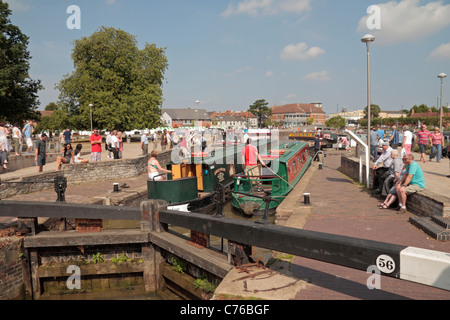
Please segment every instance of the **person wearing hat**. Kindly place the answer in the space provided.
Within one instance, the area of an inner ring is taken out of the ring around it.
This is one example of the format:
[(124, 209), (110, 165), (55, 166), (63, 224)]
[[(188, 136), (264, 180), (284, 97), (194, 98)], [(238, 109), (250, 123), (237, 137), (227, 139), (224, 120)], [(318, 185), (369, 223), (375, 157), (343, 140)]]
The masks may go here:
[[(376, 181), (374, 181), (374, 188), (377, 181), (377, 189), (375, 193), (378, 194), (381, 194), (384, 181), (389, 175), (389, 169), (391, 166), (393, 159), (391, 156), (392, 149), (389, 144), (389, 142), (383, 142), (382, 147), (383, 151), (379, 158), (377, 159), (372, 168), (376, 173)], [(378, 167), (381, 165), (382, 163), (382, 167)]]
[(409, 154), (411, 153), (411, 149), (413, 136), (410, 130), (409, 131), (409, 126), (405, 126), (403, 129), (403, 138), (402, 147), (404, 150), (404, 154)]

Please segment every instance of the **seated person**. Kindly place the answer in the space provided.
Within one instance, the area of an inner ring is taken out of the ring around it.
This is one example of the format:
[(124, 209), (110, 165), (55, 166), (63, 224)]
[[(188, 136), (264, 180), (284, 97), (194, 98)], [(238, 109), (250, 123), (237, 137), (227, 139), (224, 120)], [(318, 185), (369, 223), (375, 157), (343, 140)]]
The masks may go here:
[(64, 149), (62, 152), (62, 156), (58, 156), (57, 159), (57, 165), (56, 170), (60, 170), (63, 163), (67, 163), (70, 164), (71, 160), (74, 161), (74, 155), (71, 143), (66, 143)]
[(148, 176), (149, 180), (154, 180), (156, 181), (165, 180), (165, 177), (160, 175), (160, 172), (171, 173), (171, 171), (163, 168), (161, 167), (159, 161), (155, 158), (158, 156), (158, 152), (154, 149), (151, 153), (151, 157), (148, 162)]
[(74, 162), (75, 164), (84, 163), (88, 163), (89, 161), (89, 160), (81, 158), (81, 153), (82, 145), (80, 144), (78, 144), (74, 152)]
[(397, 182), (404, 166), (401, 156), (400, 158), (398, 150), (395, 149), (391, 151), (391, 158), (393, 159), (390, 167), (388, 171), (388, 176), (384, 181), (382, 188), (382, 194), (383, 196), (387, 196), (390, 190), (394, 183), (393, 184), (394, 178)]
[[(402, 180), (404, 176), (406, 173), (406, 165), (404, 165), (404, 166), (400, 174), (401, 175), (395, 175), (394, 180), (393, 179), (394, 184), (389, 190), (387, 195), (383, 203), (382, 203), (377, 206), (381, 209), (388, 209), (397, 199), (397, 191), (398, 185)], [(405, 160), (407, 159), (402, 159), (403, 162), (407, 161)], [(396, 151), (398, 150), (393, 150)]]
[(412, 194), (424, 189), (425, 187), (425, 182), (423, 173), (422, 169), (416, 161), (414, 161), (414, 157), (411, 153), (404, 156), (406, 167), (406, 173), (400, 182), (396, 186), (397, 196), (399, 200), (399, 214), (403, 214), (407, 212), (406, 205), (407, 197)]

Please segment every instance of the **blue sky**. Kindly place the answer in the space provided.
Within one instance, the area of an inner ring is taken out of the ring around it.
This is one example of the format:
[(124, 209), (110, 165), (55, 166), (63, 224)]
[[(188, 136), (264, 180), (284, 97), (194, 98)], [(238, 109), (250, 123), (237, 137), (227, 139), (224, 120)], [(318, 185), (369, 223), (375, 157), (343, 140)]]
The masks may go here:
[[(391, 1), (340, 0), (155, 0), (6, 0), (13, 12), (11, 19), (30, 39), (29, 49), (32, 55), (30, 75), (34, 79), (40, 79), (45, 87), (39, 94), (42, 109), (50, 102), (57, 102), (59, 92), (53, 88), (65, 75), (73, 71), (71, 52), (74, 40), (89, 36), (103, 26), (119, 28), (136, 36), (139, 46), (143, 47), (145, 43), (153, 43), (166, 49), (169, 65), (164, 86), (164, 108), (196, 107), (195, 101), (200, 100), (200, 107), (210, 111), (245, 110), (256, 100), (265, 99), (270, 105), (321, 101), (327, 114), (346, 108), (352, 110), (362, 109), (366, 104), (366, 49), (360, 38), (369, 32), (377, 38), (371, 46), (372, 103), (378, 104), (382, 110), (410, 109), (414, 104), (436, 105), (440, 92), (440, 81), (436, 76), (442, 72), (450, 74), (450, 1), (401, 0)], [(81, 30), (68, 30), (66, 23), (70, 16), (66, 10), (71, 4), (80, 7)], [(450, 78), (444, 81), (444, 105), (450, 102)], [(380, 29), (369, 29), (366, 22), (368, 16), (371, 22), (380, 22)], [(380, 13), (367, 13), (368, 6), (376, 5)]]

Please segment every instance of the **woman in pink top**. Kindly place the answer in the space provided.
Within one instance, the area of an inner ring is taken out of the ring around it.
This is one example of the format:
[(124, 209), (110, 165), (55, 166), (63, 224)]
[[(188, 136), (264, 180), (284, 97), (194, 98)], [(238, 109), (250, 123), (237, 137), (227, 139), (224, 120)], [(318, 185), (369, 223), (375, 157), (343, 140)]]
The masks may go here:
[(439, 128), (435, 127), (434, 132), (430, 135), (429, 140), (432, 147), (429, 160), (431, 161), (435, 154), (436, 156), (436, 161), (439, 163), (441, 159), (442, 155), (442, 148), (444, 145), (444, 137)]

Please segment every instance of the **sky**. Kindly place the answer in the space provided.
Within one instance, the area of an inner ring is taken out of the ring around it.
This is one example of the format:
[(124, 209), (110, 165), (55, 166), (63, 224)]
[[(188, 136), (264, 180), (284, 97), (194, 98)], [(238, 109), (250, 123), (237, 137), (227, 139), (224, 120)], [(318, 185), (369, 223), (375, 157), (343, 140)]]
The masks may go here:
[[(441, 88), (440, 73), (450, 74), (450, 0), (435, 1), (415, 0), (382, 1), (350, 0), (99, 0), (2, 0), (9, 4), (12, 11), (11, 22), (30, 38), (28, 48), (31, 54), (30, 75), (33, 80), (41, 80), (45, 89), (38, 93), (41, 105), (38, 110), (43, 110), (48, 103), (57, 101), (59, 93), (54, 85), (74, 70), (71, 55), (74, 40), (89, 36), (103, 26), (118, 28), (136, 36), (139, 48), (149, 43), (165, 49), (169, 65), (163, 86), (164, 108), (202, 108), (208, 111), (245, 110), (257, 100), (265, 99), (270, 106), (297, 103), (321, 102), (326, 113), (335, 113), (345, 108), (349, 111), (363, 109), (367, 104), (367, 46), (360, 39), (366, 34), (375, 35), (375, 41), (370, 44), (371, 101), (385, 111), (409, 110), (415, 105), (437, 106)], [(444, 106), (450, 102), (450, 78), (444, 79)], [(79, 8), (79, 14), (69, 8), (74, 5)]]

